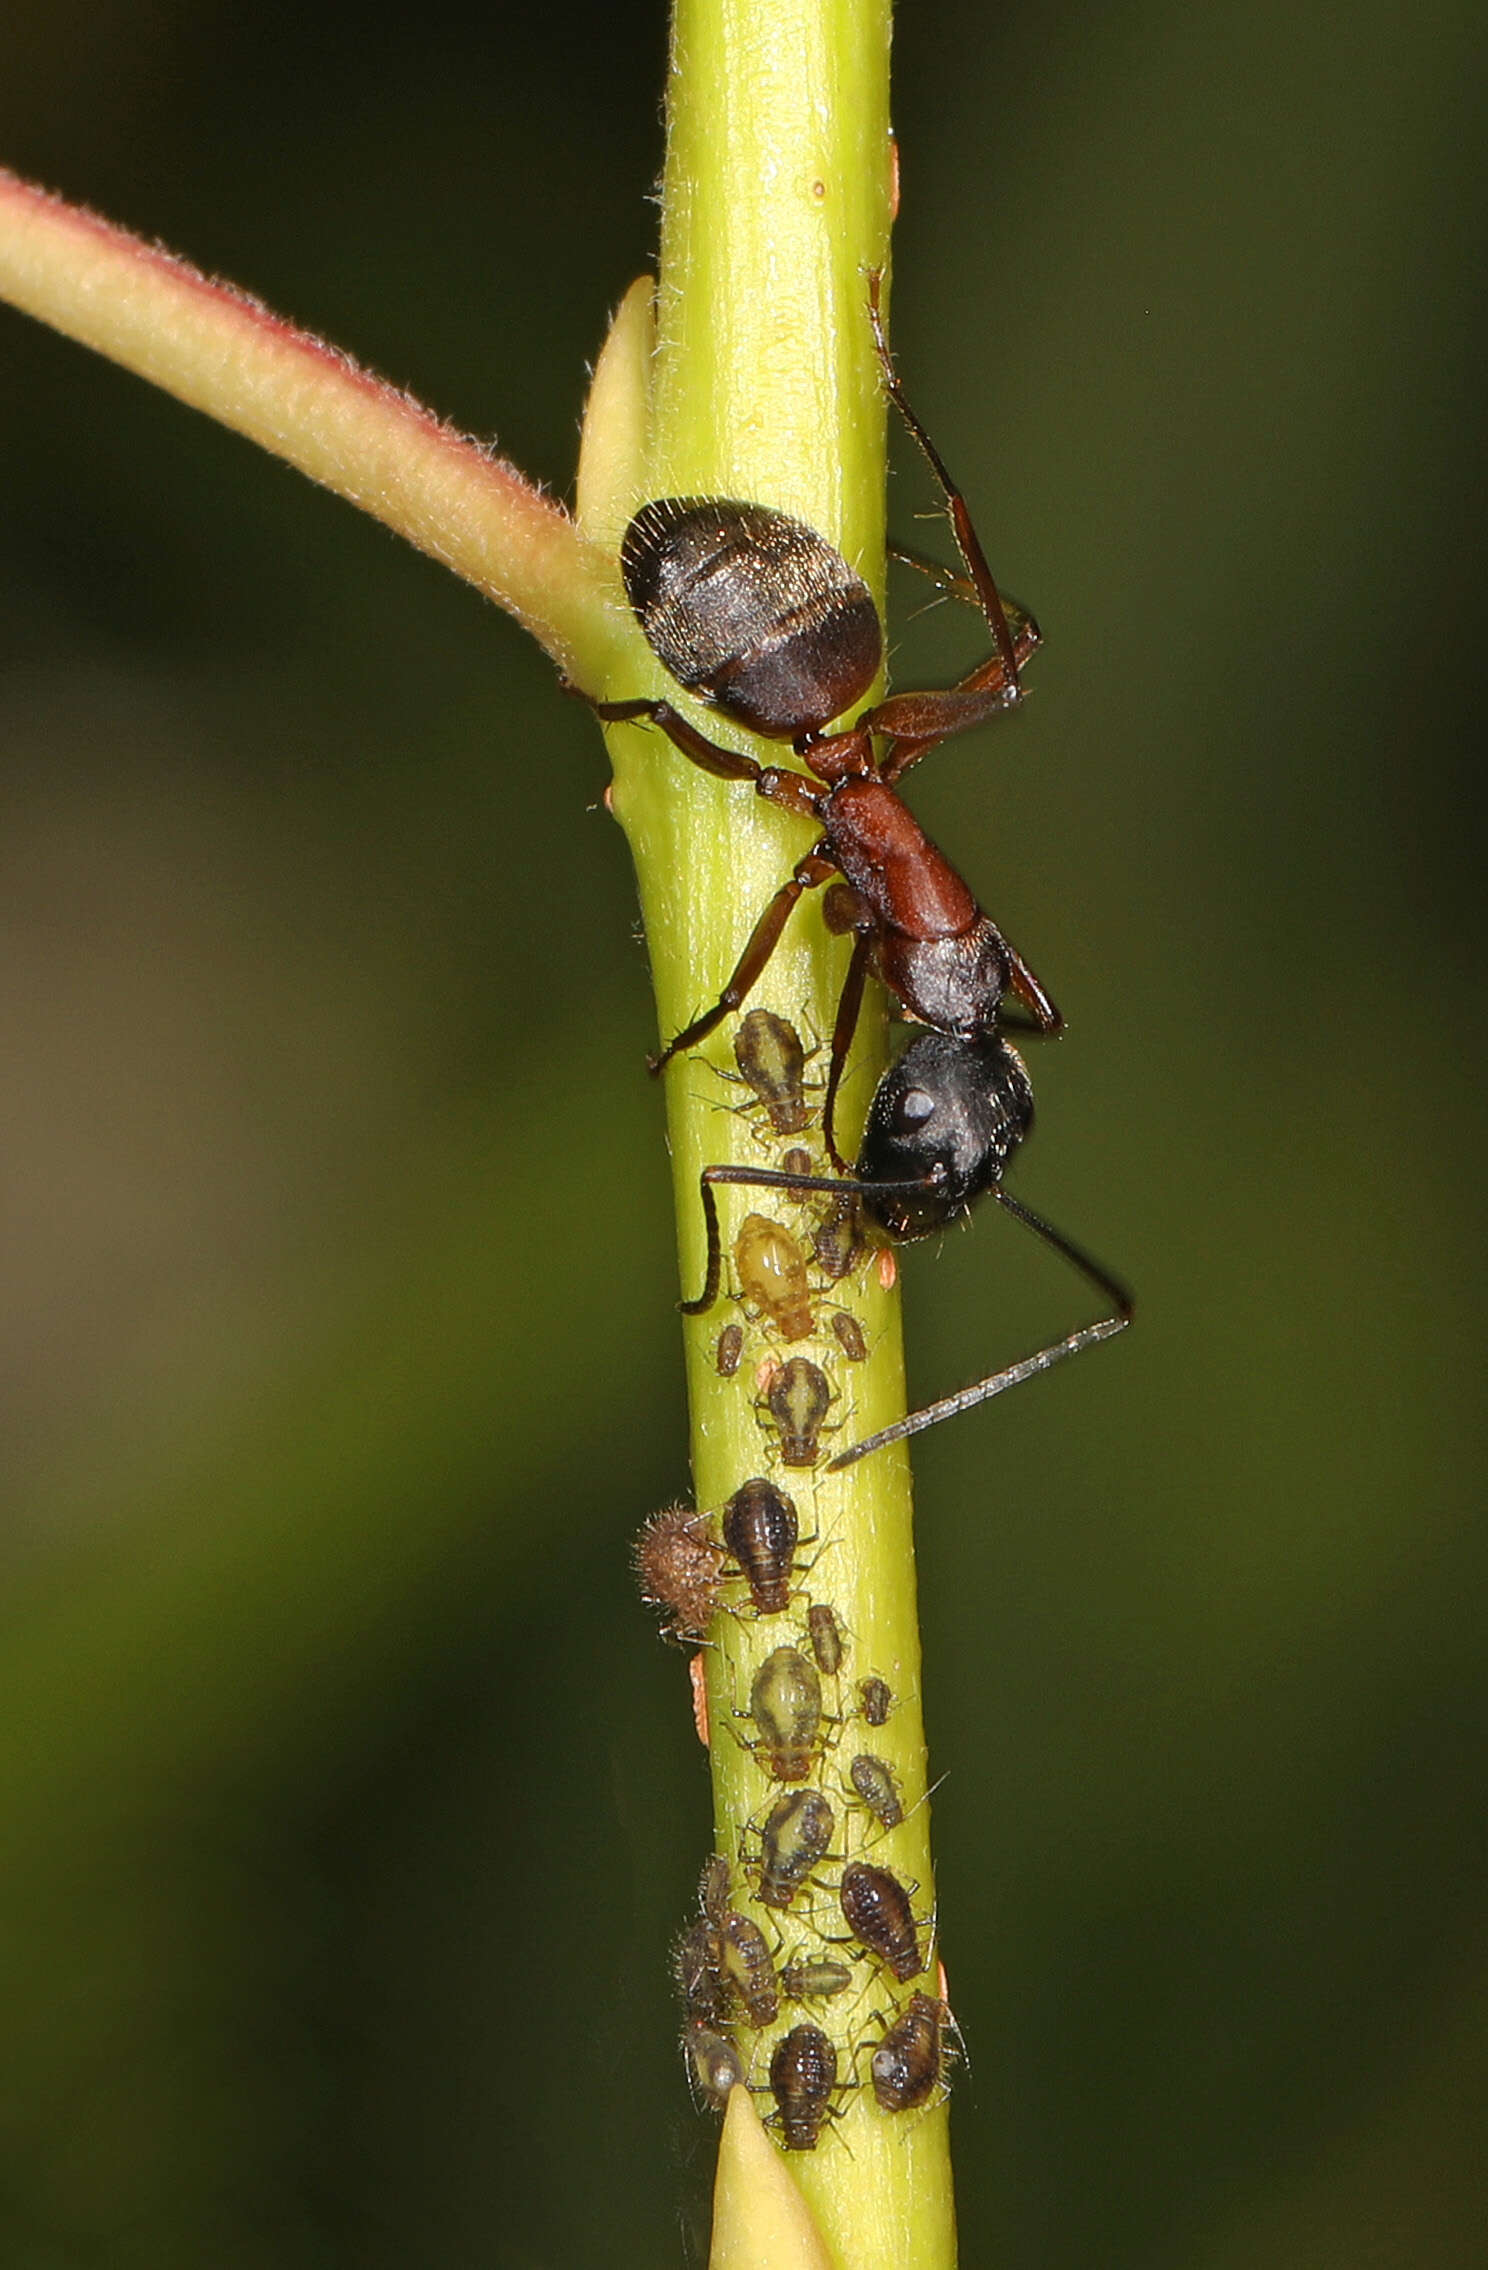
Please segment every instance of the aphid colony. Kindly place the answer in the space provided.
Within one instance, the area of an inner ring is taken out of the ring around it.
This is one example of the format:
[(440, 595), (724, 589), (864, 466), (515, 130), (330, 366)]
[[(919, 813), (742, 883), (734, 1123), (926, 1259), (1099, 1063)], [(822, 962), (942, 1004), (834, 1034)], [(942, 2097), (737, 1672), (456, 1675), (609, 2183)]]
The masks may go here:
[[(715, 1372), (755, 1395), (765, 1472), (745, 1478), (717, 1511), (669, 1507), (647, 1520), (636, 1543), (636, 1568), (643, 1596), (660, 1609), (668, 1637), (701, 1648), (721, 1615), (759, 1631), (760, 1642), (724, 1732), (752, 1757), (761, 1796), (730, 1854), (715, 1854), (704, 1869), (697, 1912), (673, 1949), (687, 2066), (698, 2101), (720, 2109), (733, 2086), (747, 2086), (772, 2100), (768, 2120), (784, 2150), (811, 2150), (854, 2090), (884, 2113), (909, 2113), (940, 2094), (951, 2057), (950, 2009), (919, 1986), (931, 1962), (932, 1922), (916, 1910), (914, 1882), (894, 1867), (887, 1842), (908, 1816), (898, 1768), (880, 1753), (895, 1697), (881, 1672), (866, 1668), (854, 1683), (856, 1640), (825, 1591), (831, 1565), (831, 1541), (803, 1532), (796, 1473), (810, 1485), (824, 1433), (868, 1344), (846, 1282), (871, 1256), (855, 1202), (804, 1200), (792, 1225), (751, 1213), (732, 1247), (740, 1310), (716, 1340)], [(733, 1056), (764, 1140), (806, 1135), (817, 1117), (806, 1048), (789, 1020), (757, 1007), (739, 1023)], [(811, 1153), (791, 1139), (789, 1172), (812, 1173)]]
[[(738, 1736), (764, 1776), (767, 1795), (739, 1836), (737, 1855), (713, 1854), (701, 1874), (697, 1914), (675, 1943), (674, 1976), (683, 2012), (683, 2043), (695, 2095), (719, 2111), (734, 2086), (754, 2087), (774, 2099), (768, 2119), (785, 2150), (812, 2150), (851, 2089), (868, 2090), (882, 2112), (909, 2112), (931, 2101), (944, 2084), (953, 2053), (954, 2022), (944, 2000), (918, 1989), (899, 2002), (892, 1989), (921, 1979), (930, 1966), (933, 1923), (915, 1912), (914, 1887), (881, 1860), (864, 1856), (906, 1819), (895, 1771), (877, 1754), (858, 1749), (843, 1770), (838, 1762), (871, 1704), (881, 1724), (894, 1700), (882, 1678), (870, 1676), (854, 1691), (842, 1677), (852, 1644), (830, 1604), (812, 1599), (795, 1643), (783, 1642), (766, 1653), (754, 1673)], [(797, 1615), (794, 1509), (784, 1495), (757, 1479), (745, 1485), (725, 1511), (725, 1528), (747, 1543), (748, 1559), (727, 1548), (718, 1587), (747, 1593), (740, 1612), (755, 1617)]]

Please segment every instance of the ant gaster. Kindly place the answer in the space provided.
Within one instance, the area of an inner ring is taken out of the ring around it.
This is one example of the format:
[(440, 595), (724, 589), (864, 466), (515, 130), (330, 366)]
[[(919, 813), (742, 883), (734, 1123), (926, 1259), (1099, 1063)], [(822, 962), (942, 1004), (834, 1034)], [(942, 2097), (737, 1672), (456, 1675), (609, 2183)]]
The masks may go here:
[[(829, 1472), (988, 1399), (1121, 1330), (1133, 1314), (1129, 1292), (1091, 1256), (1001, 1187), (1004, 1168), (1033, 1124), (1032, 1090), (1023, 1062), (998, 1029), (1007, 990), (1018, 997), (1037, 1035), (1058, 1034), (1063, 1021), (1045, 989), (902, 803), (896, 783), (931, 747), (1022, 699), (1018, 671), (1040, 640), (1035, 623), (1001, 599), (964, 500), (904, 395), (886, 343), (876, 274), (870, 280), (870, 315), (886, 388), (941, 486), (972, 590), (992, 632), (996, 650), (951, 690), (890, 696), (835, 735), (825, 728), (867, 690), (881, 662), (882, 632), (868, 587), (817, 532), (770, 508), (724, 500), (660, 498), (640, 510), (623, 537), (620, 566), (632, 607), (657, 657), (688, 691), (763, 738), (789, 741), (814, 778), (719, 748), (664, 699), (593, 703), (604, 720), (649, 719), (695, 764), (821, 824), (823, 834), (763, 910), (718, 1001), (666, 1044), (652, 1070), (709, 1034), (758, 982), (799, 897), (838, 875), (823, 907), (829, 925), (856, 938), (834, 1025), (823, 1115), (825, 1142), (840, 1181), (729, 1165), (705, 1168), (701, 1187), (709, 1235), (705, 1291), (683, 1309), (699, 1314), (717, 1299), (721, 1261), (713, 1183), (856, 1195), (890, 1238), (913, 1239), (949, 1225), (987, 1193), (1081, 1272), (1112, 1303), (1113, 1313), (854, 1445), (827, 1464)], [(835, 1143), (834, 1104), (871, 965), (911, 1017), (928, 1026), (879, 1082), (852, 1177)]]

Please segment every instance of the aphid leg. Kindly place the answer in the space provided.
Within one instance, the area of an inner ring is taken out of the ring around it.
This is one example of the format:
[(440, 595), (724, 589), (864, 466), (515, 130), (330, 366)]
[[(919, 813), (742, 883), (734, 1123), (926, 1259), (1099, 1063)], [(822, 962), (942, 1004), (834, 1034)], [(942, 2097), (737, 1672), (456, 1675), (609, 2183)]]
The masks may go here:
[(957, 1392), (911, 1414), (830, 1460), (825, 1471), (838, 1471), (869, 1454), (973, 1408), (1123, 1330), (1132, 1319), (1133, 1303), (1130, 1291), (1087, 1252), (1000, 1187), (989, 1194), (1070, 1263), (1112, 1302), (1114, 1313)]

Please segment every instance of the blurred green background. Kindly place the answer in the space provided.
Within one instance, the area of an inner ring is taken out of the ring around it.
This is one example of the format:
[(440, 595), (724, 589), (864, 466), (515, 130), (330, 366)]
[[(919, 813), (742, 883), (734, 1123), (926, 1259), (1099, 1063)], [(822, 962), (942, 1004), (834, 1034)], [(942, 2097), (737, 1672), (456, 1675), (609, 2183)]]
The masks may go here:
[[(661, 2265), (700, 2243), (711, 2144), (676, 2071), (664, 1954), (706, 1842), (707, 1800), (682, 1679), (630, 1597), (628, 1535), (687, 1480), (659, 1102), (640, 1071), (652, 1025), (623, 842), (603, 814), (600, 741), (513, 625), (350, 510), (70, 345), (0, 311), (0, 1021), (0, 1376), (6, 1413), (0, 1626), (0, 2259), (17, 2270)], [(926, 1441), (917, 1460), (946, 1955), (973, 2058), (955, 2110), (966, 2261), (1029, 2270), (1387, 2270), (1483, 2263), (1488, 2002), (1480, 1430), (1482, 459), (1481, 11), (1106, 4), (1001, 14), (958, 0), (900, 21), (897, 342), (914, 398), (969, 492), (998, 570), (1046, 626), (1029, 709), (917, 773), (914, 800), (1059, 997), (1071, 1035), (1036, 1061), (1042, 1119), (1016, 1187), (1133, 1278), (1142, 1313), (1128, 1340)], [(586, 375), (611, 305), (652, 254), (665, 26), (660, 0), (429, 11), (394, 23), (325, 0), (11, 0), (0, 35), (0, 154), (318, 327), (565, 491)], [(991, 1219), (908, 1266), (913, 1359), (922, 1394), (975, 1374), (1072, 1321), (1070, 1281)], [(900, 680), (970, 658), (967, 626), (912, 620), (900, 593)], [(905, 457), (891, 517), (911, 541), (927, 486)]]

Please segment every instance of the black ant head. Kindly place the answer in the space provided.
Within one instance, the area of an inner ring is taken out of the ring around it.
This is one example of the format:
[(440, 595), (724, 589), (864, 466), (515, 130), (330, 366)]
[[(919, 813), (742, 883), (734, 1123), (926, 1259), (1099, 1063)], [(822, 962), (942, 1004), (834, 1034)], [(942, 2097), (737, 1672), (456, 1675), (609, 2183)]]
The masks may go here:
[(1032, 1087), (1022, 1060), (1008, 1043), (995, 1035), (968, 1042), (929, 1030), (916, 1037), (879, 1084), (872, 1103), (857, 1164), (857, 1176), (866, 1183), (925, 1182), (924, 1192), (864, 1198), (869, 1210), (894, 1239), (911, 1240), (943, 1228), (1000, 1180), (1007, 1163), (1033, 1124)]

